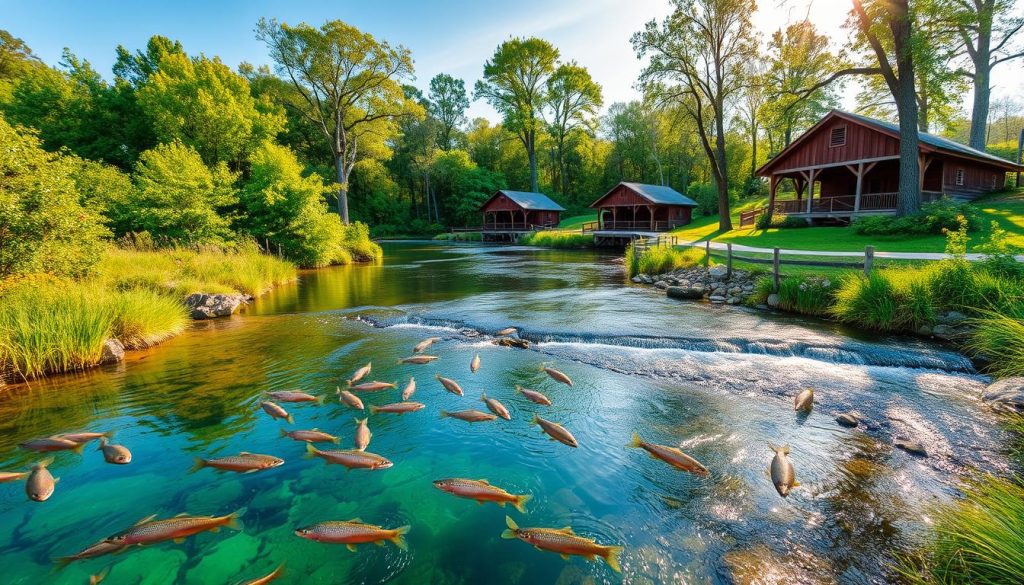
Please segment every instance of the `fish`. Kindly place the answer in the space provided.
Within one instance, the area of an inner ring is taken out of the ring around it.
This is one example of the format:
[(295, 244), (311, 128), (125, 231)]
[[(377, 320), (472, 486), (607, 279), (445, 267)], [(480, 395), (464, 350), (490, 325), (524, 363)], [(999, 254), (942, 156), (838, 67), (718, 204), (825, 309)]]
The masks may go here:
[(412, 356), (399, 359), (399, 364), (416, 364), (418, 365), (427, 364), (440, 358), (437, 356), (421, 355)]
[(460, 396), (464, 396), (464, 392), (457, 382), (451, 379), (443, 377), (438, 374), (435, 374), (435, 379), (438, 380), (447, 391)]
[(38, 462), (33, 466), (27, 480), (25, 488), (27, 496), (32, 500), (38, 502), (43, 502), (49, 499), (55, 491), (55, 486), (59, 482), (59, 478), (54, 478), (48, 468), (53, 461), (52, 457)]
[(493, 502), (502, 507), (507, 503), (511, 503), (520, 513), (525, 513), (525, 504), (532, 499), (532, 495), (514, 495), (503, 489), (492, 485), (485, 479), (475, 480), (459, 478), (451, 478), (433, 481), (434, 486), (441, 490), (459, 497), (475, 500), (481, 505), (485, 502)]
[(567, 375), (556, 369), (547, 367), (543, 367), (543, 371), (547, 373), (551, 378), (557, 381), (565, 384), (571, 387), (573, 386), (573, 382)]
[(554, 422), (548, 421), (534, 414), (534, 418), (531, 422), (540, 426), (542, 431), (547, 434), (554, 440), (575, 448), (579, 445), (574, 437), (569, 431), (559, 424)]
[(19, 444), (18, 446), (23, 449), (39, 452), (51, 452), (69, 450), (81, 454), (85, 443), (79, 443), (68, 439), (55, 436), (33, 439)]
[(510, 414), (504, 405), (496, 399), (488, 398), (485, 393), (482, 392), (481, 399), (492, 413), (506, 420), (511, 420)]
[(321, 396), (314, 396), (300, 391), (286, 390), (284, 391), (272, 391), (264, 393), (269, 397), (277, 401), (288, 403), (315, 402), (319, 404), (323, 404), (325, 398)]
[(239, 585), (264, 585), (277, 579), (283, 572), (285, 566), (283, 562), (272, 572), (262, 577), (241, 582)]
[[(108, 542), (104, 539), (94, 544), (73, 555), (57, 558), (56, 561), (58, 568), (62, 568), (75, 561), (80, 560), (94, 558), (119, 552), (123, 550), (125, 546)], [(150, 520), (156, 516), (151, 516), (143, 520)]]
[(346, 390), (341, 390), (340, 387), (337, 391), (340, 401), (352, 408), (362, 410), (365, 408), (363, 402), (354, 394)]
[(421, 409), (425, 407), (424, 404), (417, 402), (400, 402), (383, 405), (384, 406), (370, 406), (369, 409), (371, 414), (382, 413), (391, 413), (400, 415), (409, 412), (413, 412)]
[(297, 529), (295, 534), (300, 537), (322, 543), (345, 544), (349, 550), (355, 552), (355, 544), (373, 543), (383, 547), (383, 541), (389, 541), (402, 550), (407, 550), (407, 545), (403, 536), (409, 532), (411, 527), (407, 525), (392, 529), (386, 529), (379, 526), (367, 524), (357, 518), (347, 521), (330, 521), (318, 523), (308, 527)]
[(509, 327), (496, 332), (496, 336), (504, 336), (511, 335), (517, 333), (517, 329), (513, 327)]
[(265, 401), (261, 403), (262, 409), (274, 419), (284, 419), (290, 424), (294, 424), (294, 419), (285, 409), (273, 402)]
[(311, 430), (301, 430), (287, 431), (280, 428), (280, 433), (282, 437), (287, 437), (297, 441), (310, 442), (308, 443), (324, 442), (341, 443), (338, 437), (320, 431), (315, 428)]
[(111, 438), (115, 431), (102, 432), (104, 433), (94, 432), (64, 433), (55, 436), (58, 438), (66, 439), (76, 443), (82, 444), (90, 442), (97, 439), (106, 438)]
[(650, 443), (642, 441), (638, 434), (634, 432), (631, 443), (626, 446), (632, 448), (640, 448), (646, 451), (654, 458), (659, 459), (681, 470), (689, 472), (702, 477), (708, 477), (709, 471), (699, 462), (679, 449), (674, 447)]
[(107, 463), (118, 464), (126, 464), (130, 463), (132, 459), (132, 455), (129, 449), (121, 445), (111, 444), (106, 437), (100, 438), (100, 444), (97, 450), (102, 451), (104, 458)]
[(255, 454), (243, 451), (238, 454), (219, 458), (208, 459), (196, 458), (190, 472), (195, 472), (208, 466), (219, 470), (246, 473), (251, 473), (280, 466), (284, 463), (283, 459), (271, 455)]
[(348, 381), (350, 385), (360, 380), (370, 373), (372, 368), (372, 362), (369, 362), (364, 366), (358, 369), (352, 376)]
[(322, 451), (317, 449), (307, 442), (307, 451), (306, 458), (319, 457), (323, 459), (329, 464), (333, 463), (342, 465), (350, 469), (368, 469), (373, 470), (390, 468), (394, 465), (391, 461), (377, 454), (356, 450), (338, 450)]
[(615, 571), (621, 573), (619, 558), (623, 550), (622, 546), (608, 546), (597, 544), (594, 539), (589, 539), (575, 534), (570, 526), (561, 529), (541, 528), (519, 528), (513, 519), (506, 516), (507, 529), (500, 535), (506, 539), (519, 539), (539, 549), (559, 554), (566, 560), (572, 555), (582, 556), (588, 560), (593, 560), (597, 557), (601, 557)]
[(809, 413), (813, 407), (814, 393), (813, 389), (807, 388), (800, 392), (794, 399), (794, 407), (795, 411)]
[(480, 357), (477, 353), (471, 361), (470, 367), (471, 373), (475, 373), (479, 370), (480, 366)]
[(110, 567), (108, 566), (103, 569), (98, 573), (89, 576), (89, 585), (97, 585), (103, 581), (109, 573)]
[(357, 428), (356, 429), (354, 443), (355, 449), (362, 451), (368, 446), (372, 437), (372, 433), (367, 424), (368, 418), (356, 419)]
[(245, 512), (244, 508), (225, 516), (189, 516), (185, 514), (162, 520), (145, 519), (124, 531), (116, 535), (106, 538), (106, 542), (123, 546), (138, 545), (145, 545), (170, 540), (180, 544), (188, 537), (205, 531), (216, 532), (222, 527), (226, 527), (236, 530), (242, 530), (238, 520)]
[(550, 400), (545, 395), (540, 392), (524, 388), (517, 385), (515, 389), (517, 393), (519, 393), (529, 400), (537, 404), (548, 406), (552, 404)]
[(460, 411), (450, 412), (442, 410), (440, 413), (441, 418), (449, 417), (473, 423), (474, 422), (479, 422), (495, 420), (497, 417), (492, 414), (473, 409), (468, 409)]
[(348, 387), (350, 391), (357, 392), (369, 392), (380, 391), (397, 387), (397, 383), (388, 383), (376, 381), (371, 381)]
[(787, 497), (791, 490), (802, 485), (795, 479), (795, 469), (788, 456), (790, 449), (788, 443), (782, 447), (778, 447), (770, 443), (767, 445), (775, 453), (770, 466), (770, 474), (772, 482), (780, 496)]
[(416, 387), (416, 383), (414, 378), (410, 376), (410, 380), (404, 389), (401, 396), (403, 401), (407, 400), (415, 393)]
[(413, 353), (419, 353), (423, 351), (428, 348), (436, 342), (440, 340), (440, 337), (430, 337), (423, 340), (416, 344), (413, 348)]
[(22, 480), (29, 476), (29, 472), (4, 472), (0, 471), (0, 483), (5, 483)]

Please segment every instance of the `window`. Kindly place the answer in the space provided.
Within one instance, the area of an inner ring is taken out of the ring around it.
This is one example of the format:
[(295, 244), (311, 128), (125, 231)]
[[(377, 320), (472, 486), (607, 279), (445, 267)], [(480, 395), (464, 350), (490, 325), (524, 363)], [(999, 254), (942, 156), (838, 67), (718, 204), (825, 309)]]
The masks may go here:
[(847, 127), (845, 126), (832, 128), (830, 136), (830, 148), (844, 146), (846, 143), (846, 137)]
[(963, 186), (965, 183), (965, 169), (957, 169), (955, 176), (955, 185), (959, 186)]

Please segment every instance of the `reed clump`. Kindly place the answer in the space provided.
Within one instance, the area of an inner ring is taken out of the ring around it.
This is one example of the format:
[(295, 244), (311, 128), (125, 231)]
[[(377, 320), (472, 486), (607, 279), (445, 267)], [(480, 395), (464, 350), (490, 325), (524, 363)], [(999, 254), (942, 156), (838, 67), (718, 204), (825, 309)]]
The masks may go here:
[(580, 248), (593, 247), (594, 240), (592, 235), (583, 234), (577, 231), (534, 231), (523, 236), (518, 242), (525, 245), (555, 248)]

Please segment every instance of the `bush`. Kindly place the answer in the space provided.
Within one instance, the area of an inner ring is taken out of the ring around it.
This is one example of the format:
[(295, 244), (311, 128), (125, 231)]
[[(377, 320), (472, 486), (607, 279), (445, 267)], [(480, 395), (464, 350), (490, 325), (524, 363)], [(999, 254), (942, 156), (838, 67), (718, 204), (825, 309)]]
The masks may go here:
[(936, 304), (931, 285), (933, 273), (926, 269), (887, 269), (873, 272), (868, 278), (855, 274), (844, 277), (835, 295), (835, 303), (830, 312), (842, 321), (866, 328), (885, 331), (909, 330), (914, 331), (925, 325), (934, 324), (936, 317)]
[(594, 246), (594, 239), (592, 235), (583, 234), (577, 231), (572, 232), (558, 231), (535, 231), (526, 235), (520, 239), (519, 244), (537, 246), (556, 248), (585, 248)]
[[(834, 302), (835, 294), (839, 284), (825, 277), (808, 276), (810, 277), (788, 277), (781, 279), (778, 293), (779, 297), (779, 309), (808, 315), (819, 316), (828, 314)], [(771, 292), (773, 280), (770, 276), (758, 280), (755, 293), (752, 297), (754, 304), (760, 304), (766, 301), (768, 296)]]
[(351, 260), (362, 262), (368, 262), (380, 260), (383, 256), (383, 251), (378, 244), (370, 240), (369, 229), (367, 225), (361, 222), (356, 222), (343, 227), (340, 249), (334, 263), (343, 264), (348, 263), (339, 260), (347, 254)]
[(764, 230), (772, 228), (783, 229), (788, 229), (805, 228), (810, 226), (807, 220), (801, 218), (789, 216), (782, 214), (772, 214), (770, 217), (771, 221), (769, 223), (769, 215), (765, 214), (759, 216), (756, 225), (757, 229)]
[(718, 195), (717, 190), (714, 185), (701, 183), (692, 183), (687, 190), (687, 196), (694, 200), (698, 205), (697, 211), (703, 215), (714, 215), (718, 213)]
[(966, 220), (968, 230), (974, 231), (980, 227), (980, 216), (976, 208), (968, 203), (961, 203), (945, 197), (936, 201), (923, 204), (920, 212), (902, 217), (884, 216), (870, 216), (857, 219), (852, 226), (855, 233), (862, 235), (884, 236), (889, 235), (910, 235), (939, 234), (959, 229), (961, 219)]
[(1024, 248), (1010, 244), (1008, 231), (1001, 228), (997, 222), (993, 221), (990, 228), (990, 232), (987, 240), (975, 249), (985, 255), (984, 264), (989, 271), (996, 275), (1013, 278), (1024, 278), (1024, 263), (1016, 261), (1016, 256), (1024, 254)]

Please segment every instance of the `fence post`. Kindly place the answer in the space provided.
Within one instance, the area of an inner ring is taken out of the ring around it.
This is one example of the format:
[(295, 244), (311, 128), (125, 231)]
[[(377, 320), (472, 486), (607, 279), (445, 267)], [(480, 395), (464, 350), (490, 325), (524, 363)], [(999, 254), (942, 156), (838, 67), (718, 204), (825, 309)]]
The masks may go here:
[(869, 276), (872, 270), (875, 248), (869, 245), (865, 248), (864, 271), (864, 276)]
[(706, 240), (706, 250), (705, 265), (706, 267), (710, 267), (710, 254), (711, 256), (710, 249), (711, 251), (710, 244), (711, 244), (710, 240)]
[(780, 289), (780, 248), (774, 248), (773, 253), (773, 292), (778, 293)]
[(727, 278), (731, 279), (733, 272), (733, 260), (732, 243), (727, 243)]

